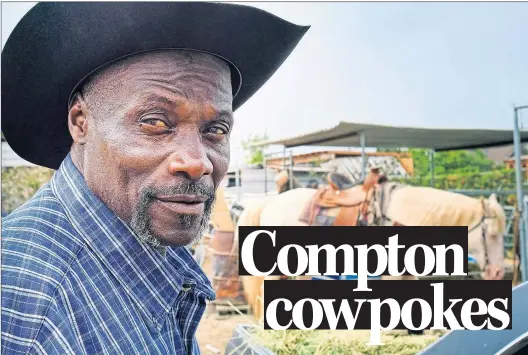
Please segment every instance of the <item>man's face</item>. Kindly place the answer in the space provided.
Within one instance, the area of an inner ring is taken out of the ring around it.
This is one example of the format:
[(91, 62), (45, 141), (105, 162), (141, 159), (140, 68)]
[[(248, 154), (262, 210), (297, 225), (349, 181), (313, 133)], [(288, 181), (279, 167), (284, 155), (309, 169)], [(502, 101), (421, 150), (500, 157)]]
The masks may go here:
[(154, 245), (187, 245), (196, 241), (201, 235), (209, 220), (216, 189), (227, 172), (229, 161), (229, 136), (233, 125), (232, 94), (229, 67), (222, 61), (210, 55), (199, 53), (176, 51), (165, 51), (134, 56), (106, 69), (92, 80), (83, 96), (87, 128), (86, 142), (81, 146), (82, 158), (81, 169), (89, 186), (121, 219), (130, 224), (140, 238)]

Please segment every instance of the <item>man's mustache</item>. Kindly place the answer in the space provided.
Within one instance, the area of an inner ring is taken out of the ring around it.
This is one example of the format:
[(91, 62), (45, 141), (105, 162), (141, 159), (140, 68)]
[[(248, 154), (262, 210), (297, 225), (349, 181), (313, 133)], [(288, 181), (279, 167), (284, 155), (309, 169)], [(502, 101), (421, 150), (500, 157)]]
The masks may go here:
[(201, 195), (207, 197), (208, 201), (209, 202), (213, 200), (215, 196), (215, 190), (213, 186), (211, 186), (204, 182), (198, 181), (185, 181), (171, 186), (157, 187), (149, 187), (145, 188), (141, 191), (141, 195), (142, 199), (146, 199), (151, 200), (157, 198), (157, 196), (186, 195)]

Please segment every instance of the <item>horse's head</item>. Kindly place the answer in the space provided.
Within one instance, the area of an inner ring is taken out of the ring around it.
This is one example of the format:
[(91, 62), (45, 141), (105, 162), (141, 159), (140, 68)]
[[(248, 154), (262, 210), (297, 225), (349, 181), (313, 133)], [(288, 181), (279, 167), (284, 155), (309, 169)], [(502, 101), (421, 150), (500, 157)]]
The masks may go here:
[(498, 201), (496, 195), (492, 194), (487, 200), (482, 200), (483, 217), (480, 222), (475, 226), (470, 228), (468, 240), (469, 253), (475, 257), (483, 273), (482, 277), (487, 280), (498, 280), (503, 278), (505, 273), (504, 258), (504, 237), (506, 230), (506, 216), (503, 208)]

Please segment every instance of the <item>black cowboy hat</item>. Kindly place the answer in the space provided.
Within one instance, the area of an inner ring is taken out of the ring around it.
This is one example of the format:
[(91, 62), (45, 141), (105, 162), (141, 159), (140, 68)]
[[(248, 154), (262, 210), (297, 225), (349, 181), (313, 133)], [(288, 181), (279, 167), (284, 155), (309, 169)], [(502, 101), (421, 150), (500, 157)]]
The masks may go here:
[(138, 2), (118, 3), (114, 2), (52, 3), (38, 3), (21, 20), (11, 34), (2, 52), (2, 131), (9, 144), (18, 155), (35, 164), (57, 169), (69, 151), (72, 143), (66, 120), (69, 100), (74, 91), (88, 75), (105, 65), (129, 55), (160, 49), (186, 49), (206, 52), (217, 56), (227, 61), (231, 69), (233, 96), (233, 110), (237, 109), (253, 95), (275, 72), (294, 49), (309, 27), (295, 25), (262, 10), (251, 7), (225, 3), (169, 2)]

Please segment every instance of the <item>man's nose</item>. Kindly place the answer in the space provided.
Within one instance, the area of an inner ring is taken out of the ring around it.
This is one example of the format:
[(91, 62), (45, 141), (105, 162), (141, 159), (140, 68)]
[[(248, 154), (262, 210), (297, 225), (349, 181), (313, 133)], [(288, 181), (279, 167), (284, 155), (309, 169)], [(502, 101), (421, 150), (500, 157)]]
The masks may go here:
[(172, 154), (169, 160), (169, 173), (173, 175), (181, 174), (182, 173), (187, 175), (192, 179), (198, 179), (205, 175), (212, 174), (213, 168), (212, 164), (207, 155), (204, 148), (201, 144), (194, 144), (181, 147)]

